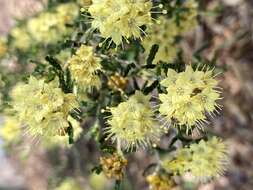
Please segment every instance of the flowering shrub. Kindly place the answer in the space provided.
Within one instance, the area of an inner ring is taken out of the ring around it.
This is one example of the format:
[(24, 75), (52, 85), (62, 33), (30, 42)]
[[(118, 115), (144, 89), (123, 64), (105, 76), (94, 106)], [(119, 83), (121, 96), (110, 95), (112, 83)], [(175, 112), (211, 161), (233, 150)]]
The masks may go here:
[[(43, 148), (47, 150), (56, 149), (63, 145), (63, 149), (75, 150), (74, 157), (79, 160), (88, 155), (76, 154), (77, 142), (91, 140), (100, 153), (100, 157), (96, 155), (97, 164), (93, 164), (92, 172), (97, 174), (104, 173), (106, 177), (115, 181), (115, 189), (125, 188), (122, 183), (128, 177), (124, 174), (133, 161), (129, 157), (138, 151), (144, 151), (151, 157), (155, 157), (155, 163), (145, 166), (143, 174), (151, 190), (167, 190), (180, 186), (175, 178), (190, 174), (197, 183), (205, 183), (225, 172), (228, 160), (226, 143), (209, 133), (208, 124), (209, 116), (214, 117), (222, 107), (219, 103), (221, 90), (218, 86), (217, 71), (210, 61), (198, 54), (185, 58), (180, 42), (185, 40), (185, 34), (193, 31), (198, 24), (199, 12), (198, 1), (192, 0), (187, 1), (175, 0), (170, 1), (156, 0), (91, 0), (70, 1), (50, 1), (47, 8), (33, 17), (19, 22), (10, 32), (6, 39), (0, 39), (0, 57), (5, 60), (16, 60), (14, 72), (7, 67), (1, 64), (0, 87), (1, 91), (0, 98), (1, 111), (6, 119), (0, 135), (6, 140), (6, 145), (14, 144), (18, 147), (28, 137), (36, 137)], [(69, 177), (49, 188), (64, 189), (82, 189), (82, 184)], [(198, 137), (193, 136), (197, 131)]]

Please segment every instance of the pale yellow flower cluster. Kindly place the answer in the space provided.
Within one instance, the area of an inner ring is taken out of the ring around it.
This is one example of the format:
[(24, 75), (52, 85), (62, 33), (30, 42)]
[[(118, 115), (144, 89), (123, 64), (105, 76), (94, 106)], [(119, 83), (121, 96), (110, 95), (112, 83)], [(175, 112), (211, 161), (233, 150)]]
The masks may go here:
[(217, 177), (223, 174), (226, 168), (228, 161), (227, 148), (225, 144), (221, 140), (216, 137), (213, 137), (207, 141), (202, 140), (198, 143), (191, 144), (189, 147), (179, 149), (174, 159), (170, 160), (165, 160), (162, 165), (167, 171), (182, 175), (187, 174), (185, 173), (190, 172), (197, 181), (205, 182), (212, 178)]
[(93, 47), (91, 46), (82, 45), (70, 59), (69, 58), (68, 65), (73, 78), (79, 87), (83, 89), (86, 89), (93, 86), (99, 87), (100, 85), (100, 80), (97, 74), (97, 73), (101, 68), (100, 62), (100, 58), (95, 55)]
[(152, 18), (150, 13), (152, 6), (152, 2), (148, 0), (116, 0), (118, 1), (112, 0), (93, 0), (91, 5), (88, 10), (93, 18), (92, 25), (93, 28), (99, 29), (102, 37), (107, 39), (111, 38), (114, 43), (118, 45), (122, 43), (123, 38), (127, 39), (131, 37), (136, 38), (140, 38), (142, 32), (141, 26), (146, 25), (146, 26), (152, 24)]
[(66, 26), (66, 24), (72, 24), (74, 20), (78, 16), (79, 12), (79, 7), (74, 3), (66, 3), (58, 6), (53, 10), (40, 13), (39, 15), (33, 18), (29, 19), (25, 25), (16, 27), (12, 30), (10, 34), (13, 39), (13, 46), (16, 48), (24, 51), (28, 49), (32, 43), (36, 43), (49, 44), (55, 43), (60, 40), (65, 36), (70, 34), (73, 30), (71, 28)]
[(162, 86), (166, 87), (167, 93), (165, 94), (159, 94), (159, 98), (161, 101), (159, 111), (165, 118), (169, 122), (175, 122), (173, 123), (182, 127), (186, 126), (187, 134), (189, 129), (191, 130), (193, 126), (202, 127), (202, 122), (206, 120), (206, 116), (205, 113), (213, 114), (213, 113), (219, 106), (216, 102), (220, 97), (220, 93), (217, 89), (218, 82), (213, 78), (213, 70), (201, 71), (194, 71), (190, 65), (187, 65), (185, 71), (178, 73), (172, 69), (168, 69), (167, 76), (165, 79), (160, 82)]
[[(71, 147), (72, 145), (73, 144), (69, 144), (69, 138), (66, 130), (60, 130), (57, 135), (55, 135), (52, 139), (51, 136), (43, 136), (42, 140), (41, 138), (41, 143), (43, 147), (47, 149), (51, 149), (57, 147)], [(74, 142), (75, 142), (79, 139), (82, 132), (83, 131), (81, 126), (79, 125), (81, 124), (70, 116), (68, 116), (67, 120), (68, 120), (73, 128), (73, 138)]]
[(27, 31), (27, 30), (24, 26), (20, 27), (19, 26), (15, 27), (11, 30), (10, 34), (13, 39), (12, 44), (13, 47), (20, 50), (24, 51), (28, 50), (31, 45), (32, 41), (31, 37), (30, 36)]
[(179, 26), (178, 25), (180, 34), (181, 33), (184, 33), (189, 31), (195, 27), (197, 26), (198, 7), (199, 6), (197, 0), (188, 0), (184, 2), (182, 7), (186, 9), (186, 10), (179, 14), (180, 19)]
[(67, 3), (69, 4), (63, 4), (56, 7), (54, 12), (42, 12), (39, 16), (32, 19), (28, 21), (27, 26), (27, 30), (34, 40), (38, 41), (36, 42), (47, 44), (56, 42), (66, 35), (67, 35), (72, 31), (68, 26), (67, 28), (66, 24), (71, 24), (76, 17), (77, 17), (79, 12), (79, 8), (76, 4), (72, 3)]
[(145, 49), (145, 54), (146, 58), (148, 56), (151, 49), (154, 44), (158, 44), (159, 48), (153, 61), (156, 65), (159, 61), (168, 62), (172, 62), (175, 58), (177, 54), (177, 46), (174, 42), (175, 40), (175, 36), (179, 35), (178, 34), (178, 28), (176, 24), (173, 19), (168, 19), (164, 17), (160, 17), (159, 20), (159, 24), (155, 24), (147, 30), (148, 35), (146, 36), (142, 42), (142, 44)]
[(2, 125), (0, 131), (0, 135), (3, 139), (6, 144), (17, 142), (18, 140), (21, 136), (21, 132), (22, 132), (21, 128), (21, 124), (20, 123), (16, 118), (12, 117), (5, 117), (3, 127)]
[(66, 128), (69, 127), (68, 119), (69, 113), (72, 109), (77, 107), (76, 97), (72, 93), (64, 94), (58, 86), (58, 81), (54, 81), (47, 83), (42, 79), (37, 79), (31, 76), (29, 80), (28, 84), (19, 84), (13, 89), (12, 94), (13, 104), (13, 109), (16, 111), (20, 121), (28, 125), (27, 127), (28, 131), (31, 135), (42, 136), (54, 136), (61, 133), (62, 131), (66, 131)]
[(146, 96), (137, 90), (136, 93), (132, 96), (125, 102), (120, 103), (117, 107), (110, 108), (111, 115), (108, 121), (109, 126), (106, 130), (106, 133), (108, 133), (108, 138), (111, 138), (113, 142), (115, 141), (120, 142), (123, 149), (131, 149), (134, 147), (139, 148), (140, 146), (145, 147), (159, 140), (161, 131), (156, 122), (154, 116), (152, 109), (149, 102), (151, 96)]
[(197, 1), (193, 0), (189, 0), (182, 3), (182, 8), (185, 8), (186, 10), (181, 12), (178, 16), (180, 17), (179, 23), (177, 23), (175, 15), (170, 18), (163, 17), (159, 17), (157, 22), (153, 25), (147, 29), (147, 35), (144, 39), (142, 43), (145, 50), (145, 56), (148, 56), (152, 46), (157, 43), (160, 46), (153, 62), (156, 64), (162, 61), (167, 63), (171, 63), (176, 58), (178, 46), (175, 42), (175, 37), (183, 34), (191, 30), (197, 26), (198, 5)]

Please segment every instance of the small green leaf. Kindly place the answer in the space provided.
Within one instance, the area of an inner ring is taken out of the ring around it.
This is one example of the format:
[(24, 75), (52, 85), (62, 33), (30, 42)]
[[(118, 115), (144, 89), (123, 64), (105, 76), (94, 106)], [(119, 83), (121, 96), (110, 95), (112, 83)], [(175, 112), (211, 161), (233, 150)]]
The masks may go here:
[(96, 166), (91, 169), (92, 173), (95, 173), (99, 175), (102, 171), (102, 165), (97, 165), (99, 166)]
[(155, 44), (154, 44), (151, 49), (147, 60), (147, 65), (152, 65), (154, 59), (157, 52), (159, 48), (159, 45)]
[(67, 133), (69, 137), (69, 144), (73, 144), (74, 142), (74, 130), (71, 123), (69, 121), (69, 127), (67, 129)]
[(149, 86), (143, 89), (143, 93), (146, 95), (153, 91), (159, 84), (159, 81), (157, 80), (155, 81)]
[(62, 68), (59, 62), (60, 61), (55, 58), (49, 55), (47, 55), (45, 59), (47, 59), (45, 60), (49, 62), (48, 63), (56, 69), (60, 71), (62, 71)]

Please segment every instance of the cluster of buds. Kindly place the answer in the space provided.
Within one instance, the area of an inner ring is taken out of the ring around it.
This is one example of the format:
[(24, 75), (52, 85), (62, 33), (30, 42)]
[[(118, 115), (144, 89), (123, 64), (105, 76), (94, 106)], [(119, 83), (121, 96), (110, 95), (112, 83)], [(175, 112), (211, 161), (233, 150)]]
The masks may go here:
[(82, 45), (70, 59), (68, 60), (68, 64), (71, 74), (79, 88), (83, 89), (87, 89), (89, 87), (96, 86), (96, 87), (100, 86), (100, 80), (97, 74), (98, 70), (102, 69), (101, 68), (100, 61), (101, 61), (99, 57), (96, 57), (95, 53), (94, 52), (94, 48), (91, 46)]
[(124, 174), (123, 173), (125, 168), (127, 164), (127, 160), (118, 154), (116, 153), (114, 153), (114, 154), (108, 157), (101, 157), (100, 159), (100, 163), (102, 167), (104, 174), (109, 178), (113, 178), (117, 180), (121, 180), (122, 179)]
[(125, 89), (127, 85), (128, 81), (128, 80), (120, 75), (121, 74), (115, 73), (117, 74), (112, 75), (109, 80), (108, 82), (108, 86), (112, 89), (116, 91), (120, 91)]
[(147, 181), (149, 185), (149, 189), (152, 190), (169, 190), (175, 186), (175, 184), (174, 182), (168, 174), (152, 173), (154, 174), (151, 174), (146, 177), (146, 181)]
[(28, 131), (31, 135), (38, 136), (50, 136), (59, 135), (60, 130), (64, 132), (69, 125), (68, 117), (70, 111), (78, 106), (75, 95), (71, 93), (65, 94), (62, 89), (58, 87), (59, 84), (57, 80), (46, 83), (44, 79), (38, 79), (31, 76), (29, 79), (28, 84), (20, 84), (16, 85), (12, 92), (13, 106), (14, 111), (18, 114), (20, 121), (28, 125)]

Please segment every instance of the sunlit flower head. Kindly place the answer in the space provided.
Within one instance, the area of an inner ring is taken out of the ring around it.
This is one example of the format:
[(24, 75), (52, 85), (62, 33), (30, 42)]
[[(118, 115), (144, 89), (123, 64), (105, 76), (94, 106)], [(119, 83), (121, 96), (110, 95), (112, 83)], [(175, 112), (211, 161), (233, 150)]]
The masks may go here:
[(149, 100), (151, 96), (145, 96), (140, 92), (138, 91), (125, 102), (120, 103), (117, 107), (113, 107), (109, 109), (111, 115), (108, 120), (109, 127), (107, 127), (106, 132), (108, 136), (113, 142), (115, 141), (120, 142), (123, 149), (131, 149), (134, 147), (145, 147), (149, 145), (158, 141), (160, 136), (161, 131), (155, 120), (154, 113), (151, 108)]
[(167, 93), (165, 94), (159, 94), (159, 98), (161, 102), (160, 106), (159, 111), (165, 118), (166, 122), (175, 122), (173, 123), (182, 127), (186, 126), (187, 134), (189, 129), (191, 130), (195, 126), (201, 128), (202, 124), (207, 120), (205, 114), (206, 112), (212, 115), (216, 110), (221, 108), (216, 102), (220, 97), (220, 93), (217, 86), (218, 82), (213, 78), (213, 70), (201, 71), (194, 71), (191, 66), (187, 66), (185, 71), (178, 73), (171, 69), (168, 70), (167, 77), (160, 82), (162, 86), (166, 87)]
[(59, 85), (57, 80), (47, 83), (42, 79), (37, 79), (31, 76), (29, 79), (28, 84), (19, 84), (14, 88), (12, 92), (12, 96), (13, 102), (12, 101), (13, 108), (17, 113), (17, 115), (21, 122), (27, 124), (27, 128), (28, 132), (32, 135), (39, 136), (52, 136), (56, 135), (61, 131), (66, 129), (69, 125), (68, 120), (69, 113), (72, 109), (77, 107), (76, 97), (72, 93), (64, 94), (58, 86)]
[(152, 24), (152, 19), (151, 15), (152, 3), (150, 0), (116, 0), (118, 1), (112, 0), (93, 0), (91, 5), (88, 10), (93, 18), (92, 25), (93, 28), (99, 29), (102, 37), (107, 39), (111, 38), (113, 42), (117, 45), (121, 44), (123, 39), (136, 38), (140, 38), (142, 33), (145, 33), (141, 27), (141, 26), (145, 25), (147, 26)]
[(189, 147), (179, 149), (174, 159), (170, 160), (165, 160), (163, 163), (163, 167), (167, 170), (174, 173), (174, 174), (178, 174), (183, 175), (188, 172), (198, 181), (205, 182), (213, 178), (221, 176), (224, 172), (226, 168), (228, 162), (227, 147), (221, 140), (216, 137), (213, 137), (207, 141), (202, 140), (198, 143), (191, 144)]
[(100, 79), (97, 72), (101, 69), (101, 67), (100, 63), (101, 59), (95, 55), (93, 47), (91, 46), (82, 45), (73, 56), (69, 59), (68, 64), (71, 73), (73, 78), (79, 87), (85, 89), (89, 87), (95, 86), (98, 87), (100, 86)]
[(111, 178), (118, 179), (116, 180), (120, 180), (122, 179), (124, 174), (124, 170), (127, 164), (127, 160), (120, 155), (119, 155), (115, 153), (113, 155), (105, 157), (100, 157), (100, 163), (102, 167), (103, 171), (106, 176), (106, 177)]

